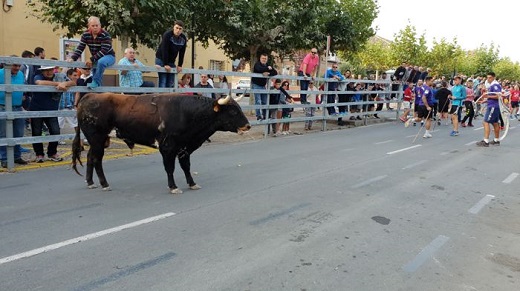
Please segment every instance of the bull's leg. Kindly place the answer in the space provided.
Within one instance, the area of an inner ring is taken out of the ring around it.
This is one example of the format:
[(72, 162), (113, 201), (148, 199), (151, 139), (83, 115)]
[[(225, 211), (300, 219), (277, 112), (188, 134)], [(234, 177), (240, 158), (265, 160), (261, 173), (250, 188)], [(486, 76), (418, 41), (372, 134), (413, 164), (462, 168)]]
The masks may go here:
[(167, 176), (168, 182), (168, 186), (170, 190), (170, 193), (175, 194), (180, 194), (183, 192), (176, 185), (174, 179), (175, 161), (176, 153), (177, 152), (172, 149), (168, 149), (165, 147), (160, 147), (160, 151), (162, 155), (163, 159), (163, 163)]
[(190, 189), (195, 190), (201, 189), (201, 187), (195, 183), (193, 178), (191, 174), (191, 169), (190, 154), (186, 151), (181, 151), (178, 155), (180, 165), (185, 174), (186, 180), (190, 188)]
[(93, 160), (92, 155), (93, 149), (91, 146), (87, 154), (87, 161), (86, 178), (85, 182), (87, 183), (87, 187), (90, 189), (91, 189), (98, 187), (94, 184), (93, 179), (93, 171), (94, 167), (93, 164)]
[(96, 173), (99, 179), (99, 181), (103, 191), (110, 191), (111, 189), (104, 174), (103, 165), (102, 167), (102, 162), (104, 155), (104, 148), (100, 148), (102, 149), (96, 149), (96, 152), (93, 159), (93, 162)]
[(86, 178), (87, 186), (92, 189), (97, 187), (93, 181), (93, 171), (95, 168), (100, 184), (104, 191), (111, 190), (105, 176), (102, 165), (102, 161), (104, 154), (104, 147), (108, 136), (100, 135), (98, 134), (89, 139), (90, 144), (90, 148), (87, 157), (87, 171)]

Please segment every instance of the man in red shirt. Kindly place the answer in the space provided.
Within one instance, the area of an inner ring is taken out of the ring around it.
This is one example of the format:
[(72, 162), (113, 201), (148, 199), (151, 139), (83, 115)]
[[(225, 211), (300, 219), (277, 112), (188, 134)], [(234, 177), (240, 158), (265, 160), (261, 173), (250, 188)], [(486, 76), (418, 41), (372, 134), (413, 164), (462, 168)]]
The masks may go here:
[[(318, 64), (319, 64), (319, 59), (318, 52), (316, 48), (312, 48), (310, 53), (305, 56), (301, 65), (298, 72), (298, 76), (303, 76), (305, 80), (300, 80), (300, 91), (308, 91), (309, 82), (308, 77), (314, 78), (316, 76)], [(307, 104), (306, 94), (300, 93), (300, 100), (301, 104)]]

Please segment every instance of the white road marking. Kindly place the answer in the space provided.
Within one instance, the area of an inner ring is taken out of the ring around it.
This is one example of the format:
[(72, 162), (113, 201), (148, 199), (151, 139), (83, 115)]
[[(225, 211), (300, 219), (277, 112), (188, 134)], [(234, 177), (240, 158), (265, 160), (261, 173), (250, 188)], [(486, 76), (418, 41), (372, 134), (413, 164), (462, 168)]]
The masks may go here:
[(0, 265), (21, 259), (30, 257), (53, 250), (70, 245), (89, 240), (101, 237), (102, 236), (118, 232), (120, 231), (156, 221), (175, 215), (172, 211), (164, 214), (148, 218), (112, 228), (89, 234), (46, 246), (21, 253), (12, 256), (6, 257), (0, 259)]
[(386, 178), (389, 175), (383, 175), (381, 176), (375, 177), (364, 181), (360, 183), (356, 184), (351, 187), (352, 189), (356, 189), (373, 183)]
[(492, 195), (487, 195), (483, 198), (471, 208), (468, 211), (469, 213), (476, 214), (487, 204), (494, 198), (496, 197)]
[(390, 152), (386, 153), (389, 155), (390, 155), (401, 152), (415, 148), (422, 146), (423, 145), (418, 144), (420, 145), (416, 145), (409, 147), (405, 148)]
[(421, 161), (408, 165), (402, 168), (404, 170), (406, 170), (417, 166), (427, 162), (427, 160), (421, 160)]
[(451, 238), (443, 235), (440, 235), (431, 242), (424, 248), (421, 251), (415, 258), (404, 266), (402, 267), (405, 272), (413, 273), (418, 269), (439, 249)]
[(474, 145), (479, 141), (477, 140), (473, 141), (470, 142), (465, 144), (467, 146)]
[(483, 129), (485, 127), (479, 127), (472, 130), (474, 130), (475, 131)]
[(373, 143), (376, 145), (388, 143), (394, 141), (392, 140), (387, 140), (385, 141)]
[(515, 173), (515, 172), (511, 174), (504, 180), (501, 182), (504, 183), (509, 184), (510, 183), (520, 175), (519, 173)]

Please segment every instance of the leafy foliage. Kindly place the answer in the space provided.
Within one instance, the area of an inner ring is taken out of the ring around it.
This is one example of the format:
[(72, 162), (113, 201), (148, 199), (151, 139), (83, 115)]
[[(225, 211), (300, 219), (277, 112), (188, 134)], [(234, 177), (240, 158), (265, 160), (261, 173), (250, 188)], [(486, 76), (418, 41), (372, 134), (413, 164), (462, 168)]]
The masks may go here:
[(178, 18), (181, 19), (190, 13), (183, 5), (177, 5), (180, 1), (173, 2), (166, 0), (147, 1), (143, 0), (84, 0), (80, 1), (76, 0), (38, 0), (30, 3), (31, 8), (34, 15), (43, 21), (54, 25), (54, 30), (63, 29), (67, 31), (66, 36), (71, 37), (76, 34), (82, 33), (86, 28), (88, 16), (95, 16), (99, 17), (104, 28), (114, 37), (128, 38), (135, 48), (139, 42), (151, 48), (156, 48), (163, 32), (172, 26), (174, 20)]

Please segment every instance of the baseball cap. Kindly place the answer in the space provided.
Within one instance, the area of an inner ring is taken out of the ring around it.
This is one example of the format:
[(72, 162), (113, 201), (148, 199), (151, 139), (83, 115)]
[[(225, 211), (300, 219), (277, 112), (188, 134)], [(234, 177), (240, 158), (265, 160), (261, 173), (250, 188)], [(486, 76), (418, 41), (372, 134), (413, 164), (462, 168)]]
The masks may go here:
[(38, 69), (40, 70), (46, 70), (53, 69), (56, 67), (52, 66), (43, 66)]

